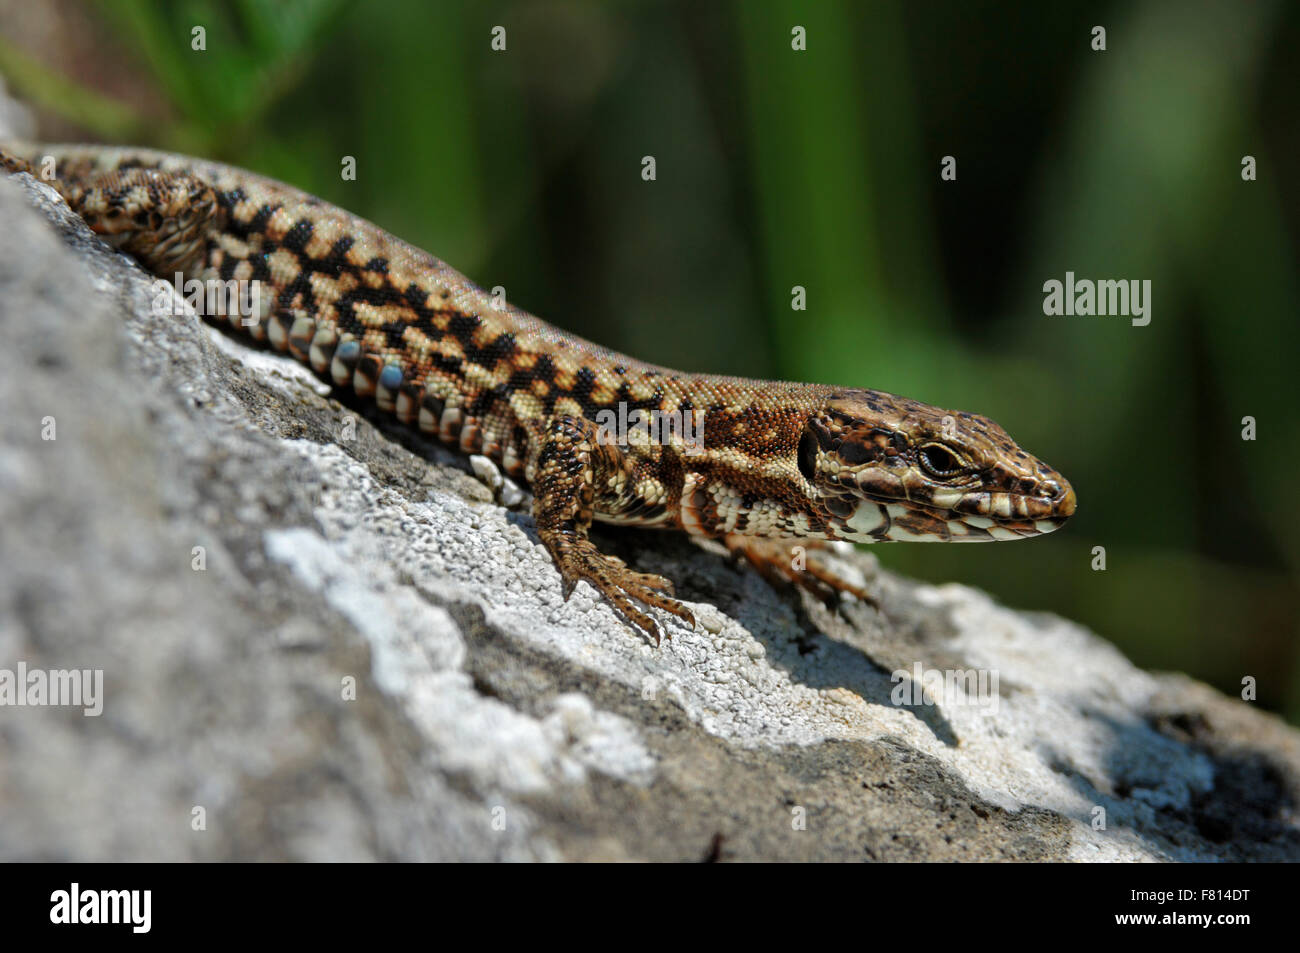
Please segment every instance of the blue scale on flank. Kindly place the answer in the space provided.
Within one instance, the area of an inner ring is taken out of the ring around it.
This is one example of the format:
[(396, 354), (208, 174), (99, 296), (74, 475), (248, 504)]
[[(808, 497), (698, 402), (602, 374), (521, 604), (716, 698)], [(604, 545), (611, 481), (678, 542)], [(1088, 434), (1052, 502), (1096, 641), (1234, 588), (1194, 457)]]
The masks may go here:
[(382, 410), (394, 411), (396, 396), (403, 380), (403, 373), (401, 367), (395, 364), (388, 364), (381, 371), (375, 394), (376, 401)]

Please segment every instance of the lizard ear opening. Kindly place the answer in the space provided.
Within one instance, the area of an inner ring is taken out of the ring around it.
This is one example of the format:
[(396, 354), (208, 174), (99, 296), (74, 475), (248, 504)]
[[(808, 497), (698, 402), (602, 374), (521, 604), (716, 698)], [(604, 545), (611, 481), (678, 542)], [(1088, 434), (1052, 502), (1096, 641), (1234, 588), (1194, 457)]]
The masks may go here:
[(798, 446), (797, 459), (798, 469), (807, 481), (811, 483), (815, 482), (816, 470), (816, 458), (818, 447), (818, 441), (810, 426), (805, 426)]

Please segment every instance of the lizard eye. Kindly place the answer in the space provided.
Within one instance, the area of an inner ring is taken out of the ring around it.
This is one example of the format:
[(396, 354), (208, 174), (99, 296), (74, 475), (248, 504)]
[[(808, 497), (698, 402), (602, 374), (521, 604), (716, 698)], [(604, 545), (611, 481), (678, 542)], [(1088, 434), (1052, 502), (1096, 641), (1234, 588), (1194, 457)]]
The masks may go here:
[(932, 477), (938, 479), (945, 479), (956, 475), (964, 469), (964, 464), (959, 458), (944, 446), (937, 444), (927, 444), (920, 449), (919, 458), (923, 470)]

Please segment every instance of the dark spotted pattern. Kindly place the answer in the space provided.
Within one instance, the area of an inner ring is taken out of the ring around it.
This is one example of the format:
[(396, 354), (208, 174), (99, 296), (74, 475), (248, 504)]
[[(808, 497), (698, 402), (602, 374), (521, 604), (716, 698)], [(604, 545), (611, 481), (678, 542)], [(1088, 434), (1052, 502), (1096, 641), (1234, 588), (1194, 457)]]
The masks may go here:
[[(57, 159), (57, 188), (89, 224), (164, 277), (257, 281), (266, 286), (265, 307), (247, 325), (222, 319), (300, 360), (335, 385), (347, 387), (464, 452), (483, 453), (533, 486), (539, 535), (555, 559), (567, 587), (586, 579), (636, 626), (654, 635), (659, 627), (642, 609), (649, 605), (690, 621), (690, 612), (669, 597), (668, 580), (633, 572), (595, 549), (586, 533), (592, 519), (675, 528), (722, 540), (773, 578), (790, 578), (820, 595), (828, 588), (866, 595), (814, 568), (793, 575), (773, 562), (788, 562), (784, 539), (930, 539), (995, 538), (1041, 532), (1073, 512), (1073, 491), (1060, 475), (1020, 450), (997, 424), (975, 415), (949, 412), (881, 392), (684, 373), (649, 365), (570, 335), (495, 299), (442, 262), (365, 221), (284, 184), (220, 164), (143, 150), (31, 146), (0, 149), (0, 165), (12, 172), (48, 153)], [(601, 419), (626, 419), (637, 410), (702, 419), (702, 441), (634, 440)]]

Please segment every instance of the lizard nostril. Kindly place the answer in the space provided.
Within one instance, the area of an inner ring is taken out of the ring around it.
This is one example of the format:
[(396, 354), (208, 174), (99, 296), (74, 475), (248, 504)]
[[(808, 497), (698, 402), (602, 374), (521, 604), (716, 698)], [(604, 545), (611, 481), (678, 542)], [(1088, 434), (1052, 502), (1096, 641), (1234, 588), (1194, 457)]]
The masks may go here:
[(1064, 491), (1055, 502), (1054, 511), (1056, 516), (1063, 518), (1069, 518), (1075, 511), (1077, 502), (1075, 493), (1073, 489), (1069, 484), (1065, 484)]

